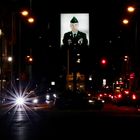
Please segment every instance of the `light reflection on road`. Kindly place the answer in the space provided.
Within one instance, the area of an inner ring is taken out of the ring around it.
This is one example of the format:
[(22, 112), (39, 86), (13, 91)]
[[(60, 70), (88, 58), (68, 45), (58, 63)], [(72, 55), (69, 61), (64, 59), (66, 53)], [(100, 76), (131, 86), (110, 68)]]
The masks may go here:
[(36, 120), (40, 118), (37, 118), (37, 114), (35, 117), (32, 113), (32, 112), (25, 113), (24, 111), (16, 111), (11, 120), (10, 115), (12, 114), (9, 114), (10, 121), (8, 122), (10, 131), (9, 133), (11, 137), (11, 140), (24, 140), (33, 139), (31, 138), (35, 137), (36, 132), (34, 132), (36, 128), (35, 126), (34, 128), (34, 124), (33, 119), (35, 122), (35, 118)]
[[(97, 120), (96, 115), (103, 119), (104, 117), (107, 118), (111, 116), (112, 118), (114, 117), (115, 119), (118, 115), (120, 116), (124, 116), (126, 115), (131, 117), (133, 114), (133, 117), (136, 117), (137, 111), (137, 109), (132, 107), (123, 106), (119, 107), (114, 105), (108, 104), (107, 103), (103, 109), (95, 112), (94, 110), (68, 110), (49, 110), (46, 108), (40, 110), (40, 108), (39, 107), (39, 111), (15, 111), (17, 112), (12, 111), (3, 116), (7, 118), (7, 120), (6, 120), (8, 123), (8, 127), (3, 129), (7, 129), (6, 131), (6, 135), (8, 135), (8, 139), (5, 140), (44, 140), (39, 138), (41, 135), (46, 136), (51, 135), (50, 131), (51, 132), (58, 130), (60, 129), (58, 128), (62, 125), (61, 122), (66, 121), (67, 123), (67, 125), (65, 126), (70, 125), (71, 127), (71, 123), (69, 123), (69, 121), (73, 123), (73, 120), (75, 119), (70, 119), (76, 117), (79, 119), (78, 115), (79, 116), (81, 117), (84, 116), (84, 118), (87, 114), (87, 116), (92, 118), (93, 117)], [(83, 124), (82, 118), (79, 124), (82, 122)], [(138, 114), (138, 117), (140, 117), (140, 114)], [(59, 122), (60, 120), (60, 124)]]

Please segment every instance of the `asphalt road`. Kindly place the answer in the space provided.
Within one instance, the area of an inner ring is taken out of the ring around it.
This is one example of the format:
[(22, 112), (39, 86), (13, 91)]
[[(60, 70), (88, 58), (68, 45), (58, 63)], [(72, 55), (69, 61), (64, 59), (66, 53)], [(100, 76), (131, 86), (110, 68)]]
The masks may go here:
[(8, 112), (4, 113), (2, 110), (0, 113), (0, 140), (35, 140), (60, 139), (115, 139), (119, 138), (120, 139), (124, 138), (126, 139), (132, 137), (133, 140), (139, 137), (140, 127), (140, 113), (138, 109), (130, 107), (118, 107), (107, 104), (103, 110), (49, 110), (45, 108), (40, 108), (30, 111), (24, 112), (26, 111)]

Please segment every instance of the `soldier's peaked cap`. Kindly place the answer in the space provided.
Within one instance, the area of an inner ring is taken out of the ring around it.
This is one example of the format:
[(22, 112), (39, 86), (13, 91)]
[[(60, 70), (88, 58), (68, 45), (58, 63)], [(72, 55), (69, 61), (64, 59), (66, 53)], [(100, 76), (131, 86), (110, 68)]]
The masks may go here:
[(78, 23), (78, 21), (76, 17), (73, 17), (70, 22), (71, 23)]

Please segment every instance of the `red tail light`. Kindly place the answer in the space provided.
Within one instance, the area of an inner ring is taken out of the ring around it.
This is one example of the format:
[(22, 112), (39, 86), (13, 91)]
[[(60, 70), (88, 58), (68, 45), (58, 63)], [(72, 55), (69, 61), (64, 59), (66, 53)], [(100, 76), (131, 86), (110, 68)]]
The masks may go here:
[(117, 97), (120, 98), (123, 96), (120, 94), (119, 93)]
[(101, 97), (104, 95), (100, 94), (98, 95)]
[(129, 90), (125, 90), (124, 92), (125, 94), (129, 94)]
[(136, 100), (136, 95), (134, 93), (132, 96), (133, 101), (134, 100)]

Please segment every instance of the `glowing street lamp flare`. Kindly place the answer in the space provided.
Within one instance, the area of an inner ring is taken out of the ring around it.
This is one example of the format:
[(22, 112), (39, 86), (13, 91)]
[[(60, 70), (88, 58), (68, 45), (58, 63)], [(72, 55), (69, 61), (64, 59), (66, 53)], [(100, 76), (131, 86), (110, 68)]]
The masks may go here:
[(33, 58), (31, 56), (29, 59), (29, 62), (32, 62), (33, 60)]
[(8, 58), (8, 62), (12, 62), (13, 59), (10, 55)]
[(132, 6), (128, 6), (127, 11), (131, 13), (135, 11), (135, 8)]
[(33, 23), (34, 22), (34, 18), (33, 17), (29, 17), (28, 20), (29, 23)]
[(25, 102), (23, 97), (17, 97), (16, 100), (16, 104), (19, 105), (23, 105), (24, 103)]
[(129, 20), (128, 19), (124, 19), (123, 22), (123, 24), (128, 24), (129, 22)]
[(24, 11), (21, 11), (22, 16), (28, 16), (29, 12), (26, 10), (22, 10)]

